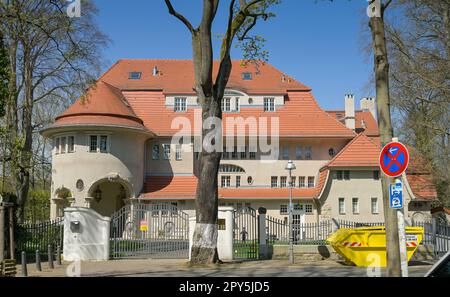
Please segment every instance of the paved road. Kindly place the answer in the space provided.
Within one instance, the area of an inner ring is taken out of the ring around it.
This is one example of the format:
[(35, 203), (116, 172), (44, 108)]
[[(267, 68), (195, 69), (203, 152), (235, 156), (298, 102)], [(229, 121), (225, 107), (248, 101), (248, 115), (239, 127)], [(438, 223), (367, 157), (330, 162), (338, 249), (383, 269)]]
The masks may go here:
[[(303, 262), (290, 265), (284, 260), (259, 261), (239, 263), (226, 263), (221, 265), (213, 266), (192, 267), (186, 263), (186, 260), (114, 260), (116, 261), (96, 262), (82, 262), (80, 268), (81, 276), (92, 277), (100, 276), (121, 277), (289, 277), (368, 277), (368, 273), (366, 268), (362, 268), (347, 266), (331, 261)], [(50, 276), (62, 277), (67, 276), (67, 270), (75, 267), (70, 263), (65, 263), (50, 271), (44, 264), (44, 271), (40, 272), (35, 271), (33, 266), (29, 266), (29, 276), (43, 277)], [(431, 268), (431, 263), (414, 263), (414, 265), (409, 267), (410, 276), (421, 277)], [(384, 276), (384, 268), (380, 271)], [(76, 271), (75, 268), (70, 271)], [(373, 272), (369, 274), (373, 276)]]

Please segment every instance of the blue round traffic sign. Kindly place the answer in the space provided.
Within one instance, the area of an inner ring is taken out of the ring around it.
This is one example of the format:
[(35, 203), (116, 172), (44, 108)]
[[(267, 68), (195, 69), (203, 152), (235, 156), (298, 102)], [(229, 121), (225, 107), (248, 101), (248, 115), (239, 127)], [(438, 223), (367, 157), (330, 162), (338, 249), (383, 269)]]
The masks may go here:
[(391, 177), (396, 177), (401, 175), (406, 169), (408, 165), (409, 161), (409, 154), (407, 149), (402, 143), (396, 142), (391, 142), (384, 147), (381, 152), (379, 160), (380, 167), (383, 172), (387, 175)]

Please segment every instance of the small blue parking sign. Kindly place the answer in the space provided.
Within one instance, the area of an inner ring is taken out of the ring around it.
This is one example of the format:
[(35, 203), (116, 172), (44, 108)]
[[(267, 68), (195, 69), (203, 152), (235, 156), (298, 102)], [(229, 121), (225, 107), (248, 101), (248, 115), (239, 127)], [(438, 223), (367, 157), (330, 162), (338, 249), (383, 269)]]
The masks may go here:
[(390, 208), (397, 209), (402, 209), (403, 207), (403, 189), (402, 182), (397, 182), (394, 184), (390, 185)]

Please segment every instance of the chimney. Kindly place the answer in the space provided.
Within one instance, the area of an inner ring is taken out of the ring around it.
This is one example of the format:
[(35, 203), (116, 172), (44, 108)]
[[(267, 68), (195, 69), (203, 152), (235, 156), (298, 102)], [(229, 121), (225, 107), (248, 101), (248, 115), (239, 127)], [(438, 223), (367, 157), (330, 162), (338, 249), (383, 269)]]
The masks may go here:
[(360, 100), (360, 109), (363, 111), (367, 111), (371, 113), (376, 121), (378, 121), (377, 120), (376, 99), (372, 97), (365, 97)]
[(155, 66), (152, 71), (152, 75), (155, 76), (159, 75), (158, 74), (158, 70), (157, 66)]
[(346, 127), (350, 129), (355, 130), (355, 104), (354, 95), (352, 94), (348, 94), (346, 95), (345, 96), (345, 123)]

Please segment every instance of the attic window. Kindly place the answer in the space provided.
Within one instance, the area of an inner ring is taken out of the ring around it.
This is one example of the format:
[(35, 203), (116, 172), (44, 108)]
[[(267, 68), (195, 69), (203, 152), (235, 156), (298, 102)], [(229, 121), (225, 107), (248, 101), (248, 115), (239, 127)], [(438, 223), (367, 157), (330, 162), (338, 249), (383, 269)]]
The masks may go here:
[(252, 73), (248, 72), (244, 72), (243, 74), (242, 72), (242, 79), (245, 80), (252, 80)]
[(129, 75), (129, 79), (132, 80), (137, 80), (141, 79), (141, 72), (130, 72)]

